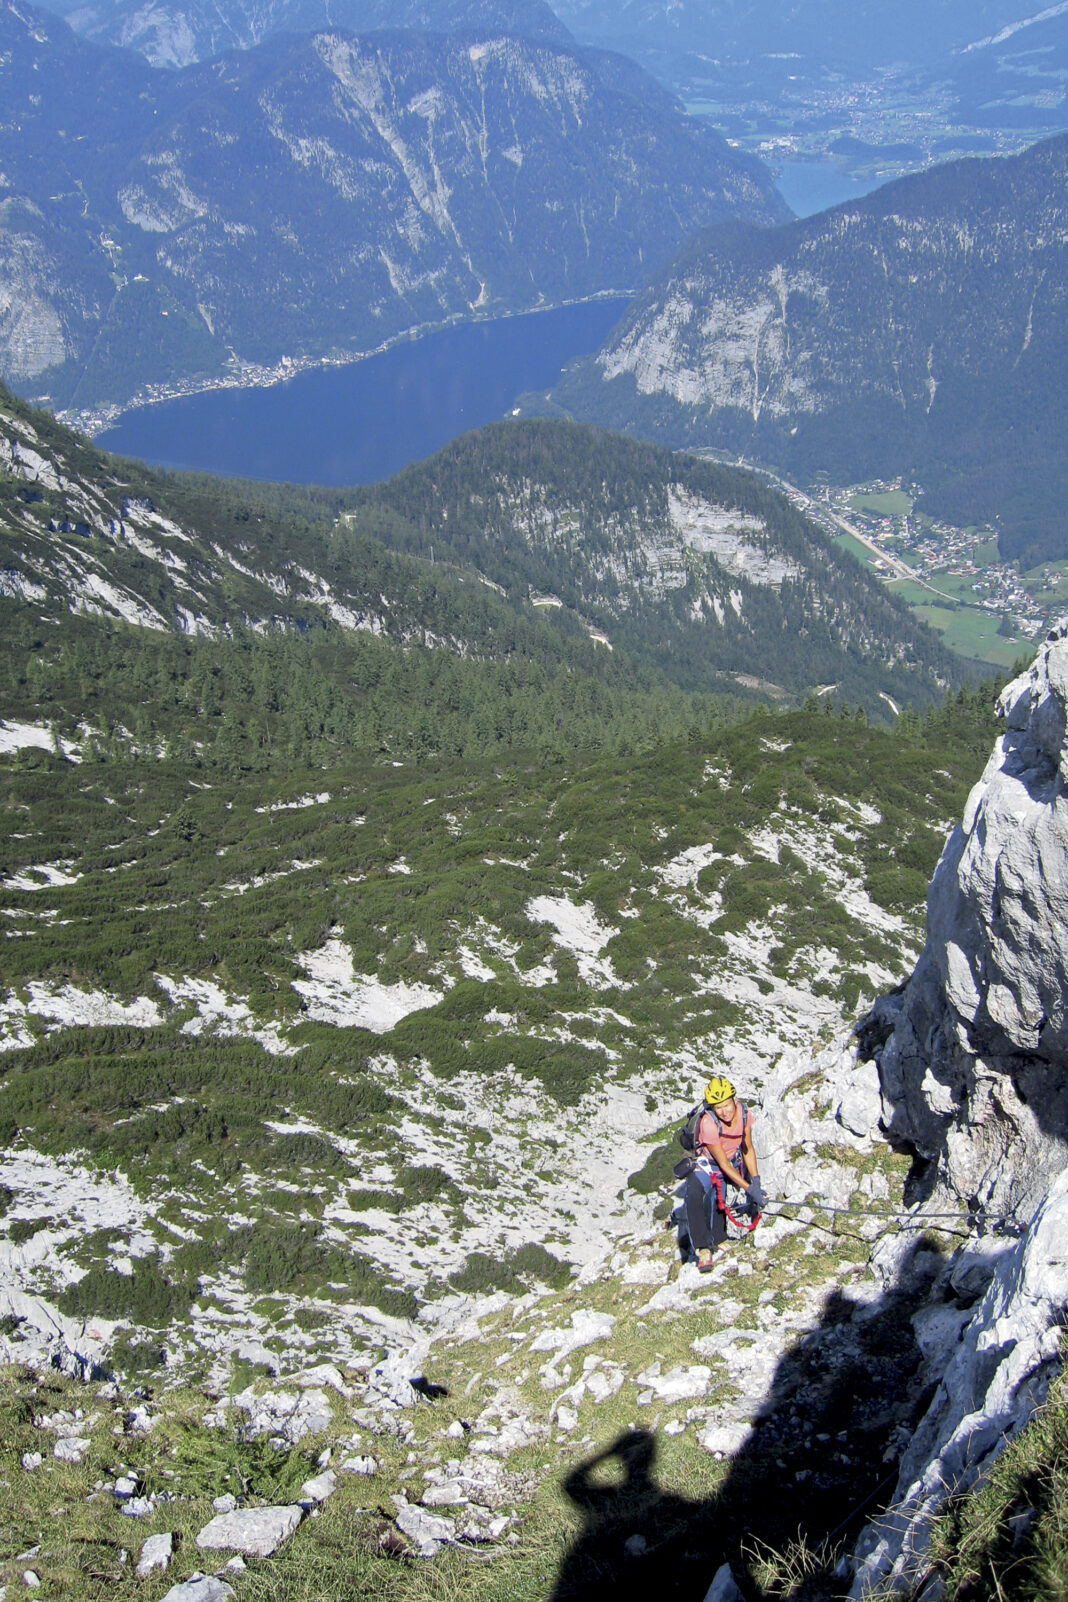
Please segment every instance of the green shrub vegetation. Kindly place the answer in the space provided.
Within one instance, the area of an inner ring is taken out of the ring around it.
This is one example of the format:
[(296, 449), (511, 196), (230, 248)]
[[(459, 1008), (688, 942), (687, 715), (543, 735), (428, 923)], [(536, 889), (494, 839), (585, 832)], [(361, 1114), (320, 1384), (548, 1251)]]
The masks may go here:
[(520, 1295), (535, 1282), (557, 1290), (566, 1286), (571, 1277), (569, 1265), (536, 1242), (529, 1242), (499, 1256), (478, 1250), (469, 1254), (463, 1267), (449, 1275), (444, 1289), (472, 1294), (484, 1294), (498, 1289)]

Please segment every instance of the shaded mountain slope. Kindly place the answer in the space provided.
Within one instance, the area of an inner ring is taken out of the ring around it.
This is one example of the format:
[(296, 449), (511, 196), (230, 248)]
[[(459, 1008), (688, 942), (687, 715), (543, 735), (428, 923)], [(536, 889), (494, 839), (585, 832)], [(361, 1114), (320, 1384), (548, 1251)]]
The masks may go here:
[(1067, 262), (1065, 248), (1067, 135), (1008, 159), (957, 162), (893, 183), (861, 199), (769, 232), (731, 226), (709, 231), (688, 245), (639, 301), (596, 357), (576, 365), (555, 390), (555, 401), (573, 413), (676, 445), (704, 445), (751, 454), (795, 475), (824, 471), (847, 482), (878, 474), (913, 474), (928, 493), (922, 508), (967, 522), (989, 518), (1000, 528), (1003, 556), (1031, 561), (1068, 550), (1064, 508), (1068, 463), (1057, 420), (1065, 402)]

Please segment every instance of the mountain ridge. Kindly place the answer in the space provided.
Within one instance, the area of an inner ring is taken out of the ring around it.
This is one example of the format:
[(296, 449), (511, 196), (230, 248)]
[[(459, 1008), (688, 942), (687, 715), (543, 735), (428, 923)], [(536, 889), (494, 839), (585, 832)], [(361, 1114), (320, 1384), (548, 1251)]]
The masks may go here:
[(672, 444), (745, 452), (795, 475), (826, 471), (843, 483), (904, 474), (925, 489), (919, 508), (963, 523), (991, 519), (999, 529), (1003, 558), (1053, 556), (1067, 539), (1057, 489), (1068, 469), (1050, 420), (1057, 413), (1063, 370), (1062, 309), (1068, 284), (1063, 244), (1066, 135), (1012, 157), (957, 162), (890, 183), (872, 194), (767, 232), (727, 224), (697, 236), (642, 295), (596, 356), (576, 363), (553, 391), (553, 403), (567, 412)]
[(338, 649), (417, 644), (464, 674), (479, 660), (503, 670), (511, 651), (562, 668), (568, 660), (593, 679), (672, 697), (681, 716), (686, 696), (720, 697), (767, 680), (766, 663), (774, 658), (778, 677), (769, 691), (789, 701), (826, 684), (867, 703), (871, 717), (886, 718), (889, 704), (923, 706), (969, 671), (775, 491), (744, 475), (567, 424), (511, 422), (478, 431), (383, 485), (347, 491), (300, 491), (164, 474), (109, 458), (48, 417), (9, 401), (1, 445), (8, 477), (2, 536), (4, 594), (158, 632), (224, 642), (240, 633), (261, 653), (269, 636), (335, 635)]
[(76, 4), (72, 7), (62, 0), (47, 7), (63, 16), (83, 38), (138, 51), (154, 66), (176, 68), (215, 57), (233, 48), (246, 49), (277, 33), (310, 33), (336, 27), (355, 33), (384, 28), (411, 28), (433, 32), (457, 32), (466, 29), (491, 30), (573, 48), (576, 41), (544, 0), (387, 0), (301, 0), (251, 5), (242, 0), (227, 7), (163, 0), (147, 5), (134, 0), (116, 0), (111, 5)]

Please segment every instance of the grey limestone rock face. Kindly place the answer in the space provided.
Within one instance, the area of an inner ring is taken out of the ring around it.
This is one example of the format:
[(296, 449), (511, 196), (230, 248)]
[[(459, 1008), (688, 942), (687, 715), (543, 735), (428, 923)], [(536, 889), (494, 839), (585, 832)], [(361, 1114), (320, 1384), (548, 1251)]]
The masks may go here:
[[(1032, 1222), (1026, 1237), (997, 1260), (993, 1278), (949, 1362), (930, 1407), (905, 1452), (890, 1511), (868, 1529), (857, 1548), (858, 1563), (850, 1596), (859, 1599), (884, 1585), (890, 1594), (908, 1594), (924, 1574), (932, 1524), (949, 1494), (967, 1492), (1012, 1435), (1024, 1426), (1044, 1399), (1059, 1364), (1062, 1310), (1068, 1297), (1068, 1170), (1064, 1171)], [(939, 1332), (930, 1326), (938, 1315), (932, 1310), (919, 1333), (937, 1342)]]
[[(976, 1228), (939, 1279), (945, 1301), (922, 1310), (912, 1321), (929, 1380), (941, 1375), (935, 1397), (904, 1453), (890, 1511), (866, 1530), (855, 1551), (852, 1597), (910, 1594), (927, 1580), (931, 1526), (950, 1495), (967, 1492), (1042, 1401), (1059, 1363), (1063, 1310), (1068, 1294), (1068, 712), (1068, 623), (1051, 630), (1032, 667), (1004, 690), (997, 708), (1006, 726), (937, 867), (928, 898), (928, 942), (899, 1004), (884, 1013), (879, 1061), (884, 1125), (926, 1163), (917, 1187), (926, 1194), (918, 1211), (967, 1206)], [(885, 1266), (899, 1282), (905, 1265), (897, 1242), (885, 1242)]]
[(197, 1534), (196, 1543), (201, 1550), (227, 1550), (257, 1557), (270, 1556), (298, 1527), (304, 1515), (300, 1505), (240, 1509), (216, 1516)]
[(889, 1131), (936, 1165), (940, 1191), (1021, 1223), (1031, 1216), (1068, 1158), (1068, 709), (1068, 623), (1052, 630), (1029, 671), (1005, 688), (998, 706), (1006, 727), (944, 851), (929, 892), (927, 943), (880, 1061), (883, 1097), (890, 1108)]

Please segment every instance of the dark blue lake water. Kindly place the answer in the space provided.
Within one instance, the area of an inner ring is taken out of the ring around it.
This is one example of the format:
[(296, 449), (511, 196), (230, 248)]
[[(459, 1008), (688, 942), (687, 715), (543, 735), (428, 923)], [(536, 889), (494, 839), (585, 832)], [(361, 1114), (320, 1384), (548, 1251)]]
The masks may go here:
[(595, 351), (629, 304), (618, 298), (443, 330), (348, 366), (308, 371), (283, 384), (262, 389), (218, 390), (132, 410), (96, 439), (103, 448), (163, 466), (259, 479), (332, 485), (375, 482), (432, 453), (459, 434), (503, 417), (520, 392), (549, 388), (569, 359)]
[(799, 216), (805, 217), (871, 192), (889, 179), (881, 178), (857, 178), (831, 161), (796, 161), (784, 163), (775, 178), (776, 186), (793, 211)]

